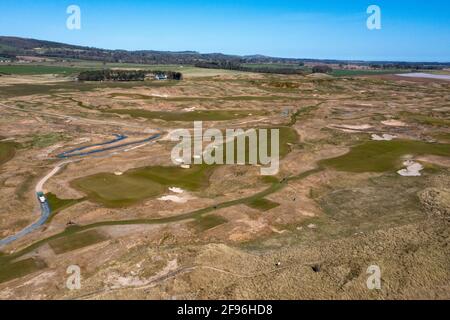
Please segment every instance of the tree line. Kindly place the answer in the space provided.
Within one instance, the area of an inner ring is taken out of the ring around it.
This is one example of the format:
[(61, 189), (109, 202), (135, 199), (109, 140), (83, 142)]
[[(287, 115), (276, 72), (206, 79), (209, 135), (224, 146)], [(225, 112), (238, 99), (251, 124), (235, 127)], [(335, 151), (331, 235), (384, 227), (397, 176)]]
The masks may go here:
[(203, 61), (195, 63), (195, 67), (203, 68), (216, 69), (221, 69), (238, 71), (249, 72), (261, 73), (284, 74), (305, 74), (304, 70), (293, 68), (274, 68), (269, 66), (265, 67), (266, 66), (260, 66), (256, 67), (254, 66), (250, 67), (243, 65), (239, 62), (233, 61)]
[(159, 76), (160, 77), (164, 76), (166, 78), (170, 80), (182, 80), (183, 76), (181, 72), (167, 71), (162, 71), (140, 70), (116, 70), (106, 69), (104, 70), (92, 70), (84, 71), (79, 74), (77, 78), (80, 81), (142, 81), (146, 80), (146, 78)]

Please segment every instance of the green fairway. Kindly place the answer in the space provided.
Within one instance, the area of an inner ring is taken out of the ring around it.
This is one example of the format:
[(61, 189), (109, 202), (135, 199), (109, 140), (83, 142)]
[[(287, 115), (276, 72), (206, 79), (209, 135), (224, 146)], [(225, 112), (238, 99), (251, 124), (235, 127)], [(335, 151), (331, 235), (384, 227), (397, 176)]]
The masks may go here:
[(100, 203), (108, 207), (122, 207), (132, 205), (146, 199), (158, 196), (166, 192), (168, 187), (177, 187), (192, 191), (198, 191), (208, 186), (209, 182), (209, 177), (215, 167), (209, 166), (194, 166), (189, 169), (183, 169), (179, 167), (168, 167), (156, 166), (154, 167), (146, 167), (127, 171), (123, 175), (119, 176), (109, 173), (102, 173), (78, 179), (71, 182), (72, 186), (85, 193), (89, 199)]
[(250, 115), (256, 115), (261, 112), (246, 110), (203, 110), (188, 112), (175, 112), (153, 111), (134, 109), (111, 109), (104, 112), (129, 115), (136, 118), (157, 119), (167, 121), (221, 121), (237, 119), (248, 117)]
[(95, 230), (90, 230), (80, 233), (70, 234), (65, 237), (60, 238), (49, 241), (49, 245), (56, 254), (60, 254), (72, 251), (98, 243), (102, 242), (107, 240), (107, 237)]
[(7, 162), (13, 158), (15, 154), (15, 144), (10, 142), (0, 142), (0, 165), (1, 165)]
[(333, 168), (339, 171), (354, 172), (383, 172), (392, 171), (403, 167), (401, 157), (407, 155), (417, 156), (420, 155), (433, 155), (450, 157), (450, 144), (439, 144), (427, 143), (419, 141), (405, 140), (395, 140), (393, 141), (370, 141), (353, 147), (350, 152), (342, 156), (336, 158), (328, 159), (321, 161), (322, 165)]
[(2, 65), (0, 68), (0, 73), (15, 75), (36, 75), (49, 74), (68, 75), (72, 75), (84, 70), (86, 70), (82, 68), (70, 67), (57, 66), (41, 65)]
[(274, 202), (264, 198), (258, 198), (260, 199), (255, 199), (248, 202), (247, 205), (248, 206), (250, 207), (264, 212), (270, 210), (279, 206), (279, 203)]
[(113, 89), (117, 88), (124, 89), (136, 88), (163, 87), (176, 85), (177, 81), (169, 81), (146, 81), (114, 82), (87, 82), (65, 81), (43, 84), (16, 84), (13, 86), (4, 86), (0, 91), (0, 97), (10, 98), (13, 97), (20, 97), (38, 94), (48, 94), (66, 92), (88, 92), (103, 89)]
[(52, 193), (47, 193), (45, 196), (50, 206), (51, 210), (51, 215), (49, 219), (48, 218), (47, 223), (50, 223), (54, 216), (61, 211), (70, 207), (86, 199), (82, 198), (84, 199), (60, 199), (55, 195)]
[(405, 73), (410, 72), (407, 70), (401, 69), (397, 69), (375, 70), (363, 70), (365, 69), (359, 70), (338, 69), (334, 69), (330, 74), (337, 77), (346, 76), (356, 76), (373, 75), (394, 74)]
[(0, 283), (1, 283), (17, 278), (22, 277), (28, 274), (38, 271), (47, 267), (44, 261), (38, 259), (30, 258), (22, 260), (15, 262), (11, 262), (4, 258), (0, 257)]
[(207, 215), (205, 216), (199, 217), (193, 222), (193, 226), (199, 231), (205, 231), (213, 228), (222, 224), (226, 223), (227, 221), (226, 219), (220, 216), (214, 215)]

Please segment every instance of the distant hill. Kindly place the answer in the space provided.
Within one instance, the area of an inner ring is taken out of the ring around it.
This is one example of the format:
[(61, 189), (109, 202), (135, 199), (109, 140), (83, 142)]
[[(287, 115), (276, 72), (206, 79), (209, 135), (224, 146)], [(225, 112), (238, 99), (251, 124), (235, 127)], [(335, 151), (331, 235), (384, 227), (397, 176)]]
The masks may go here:
[[(59, 59), (75, 59), (101, 61), (107, 62), (149, 64), (184, 64), (215, 68), (244, 69), (243, 65), (248, 64), (267, 64), (302, 65), (306, 63), (331, 64), (348, 64), (367, 65), (375, 63), (382, 67), (386, 65), (415, 69), (425, 66), (450, 66), (450, 63), (438, 64), (440, 63), (422, 63), (376, 62), (352, 61), (326, 60), (304, 59), (297, 59), (270, 57), (262, 55), (250, 55), (246, 56), (228, 55), (220, 53), (214, 53), (204, 54), (193, 51), (185, 51), (177, 52), (146, 50), (133, 51), (121, 50), (112, 50), (90, 47), (73, 45), (55, 42), (16, 37), (0, 36), (0, 56), (13, 58), (19, 56), (47, 57)], [(264, 66), (263, 70), (270, 70)]]
[(137, 51), (117, 50), (110, 50), (91, 47), (79, 46), (49, 41), (12, 37), (0, 36), (0, 54), (8, 56), (24, 56), (24, 55), (65, 59), (78, 59), (111, 62), (139, 63), (148, 64), (196, 64), (202, 62), (222, 62), (227, 61), (235, 63), (291, 63), (299, 62), (302, 60), (294, 59), (273, 58), (256, 55), (245, 57), (215, 53), (203, 54), (193, 51), (172, 52), (166, 51), (142, 50)]

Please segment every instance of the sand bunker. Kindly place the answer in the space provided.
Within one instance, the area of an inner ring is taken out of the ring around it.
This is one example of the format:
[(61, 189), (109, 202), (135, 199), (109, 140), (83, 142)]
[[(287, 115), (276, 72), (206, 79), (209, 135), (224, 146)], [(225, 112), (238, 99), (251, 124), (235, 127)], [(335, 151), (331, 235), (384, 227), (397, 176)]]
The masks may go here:
[[(182, 189), (177, 187), (169, 187), (169, 190), (174, 193), (179, 194), (177, 195), (166, 195), (159, 198), (158, 199), (158, 200), (163, 201), (169, 201), (177, 203), (185, 203), (190, 200), (194, 198), (188, 194), (185, 194), (185, 190)], [(180, 195), (183, 194), (182, 196)]]
[(175, 195), (168, 195), (158, 198), (158, 200), (163, 201), (169, 201), (177, 203), (185, 203), (190, 199), (188, 199), (184, 197), (180, 197)]
[(415, 162), (411, 160), (408, 160), (403, 163), (406, 167), (406, 169), (402, 169), (396, 172), (399, 174), (399, 175), (409, 177), (414, 177), (421, 176), (420, 170), (421, 171), (425, 168), (419, 163)]
[(171, 187), (168, 189), (172, 192), (177, 193), (179, 194), (184, 192), (184, 190), (180, 188), (175, 187)]
[(381, 122), (383, 125), (390, 126), (402, 127), (407, 126), (406, 123), (403, 122), (398, 120), (386, 120)]
[(166, 94), (151, 94), (151, 96), (156, 97), (167, 98), (170, 96)]
[(368, 124), (358, 125), (339, 125), (333, 124), (329, 126), (331, 128), (340, 130), (346, 132), (362, 131), (367, 130), (372, 128), (372, 126)]
[(371, 136), (373, 141), (390, 141), (397, 137), (389, 134), (384, 134), (381, 136), (376, 134), (372, 134), (372, 136)]

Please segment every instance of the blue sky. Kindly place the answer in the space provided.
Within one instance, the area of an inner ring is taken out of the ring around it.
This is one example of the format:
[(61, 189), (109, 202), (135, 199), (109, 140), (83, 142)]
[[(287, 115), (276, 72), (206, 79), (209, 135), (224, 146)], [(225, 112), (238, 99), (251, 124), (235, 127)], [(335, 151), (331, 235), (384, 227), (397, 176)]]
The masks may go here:
[[(234, 54), (262, 54), (281, 57), (377, 60), (433, 61), (450, 61), (450, 0), (347, 0), (312, 0), (308, 1), (266, 0), (215, 1), (143, 0), (74, 0), (70, 1), (50, 0), (1, 0), (0, 35), (20, 36), (112, 49), (124, 49), (133, 50), (144, 49), (177, 51), (188, 50)], [(369, 31), (366, 26), (367, 15), (366, 10), (371, 3), (380, 6), (382, 14), (382, 29)], [(66, 25), (66, 9), (73, 3), (81, 8), (82, 30), (67, 30)]]

